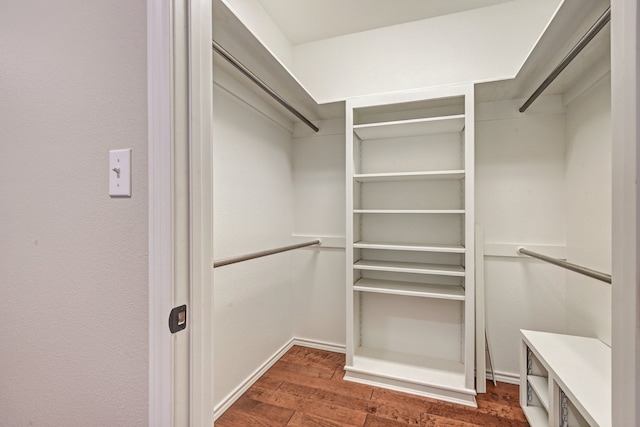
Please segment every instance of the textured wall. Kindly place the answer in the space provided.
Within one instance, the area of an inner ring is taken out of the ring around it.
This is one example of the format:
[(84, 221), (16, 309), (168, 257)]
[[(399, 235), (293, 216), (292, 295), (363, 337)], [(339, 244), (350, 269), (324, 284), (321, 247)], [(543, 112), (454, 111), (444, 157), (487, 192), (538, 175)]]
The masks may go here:
[[(83, 426), (144, 425), (148, 424), (148, 316), (146, 48), (146, 2), (142, 0), (67, 0), (55, 1), (22, 0), (0, 2), (0, 200), (0, 296), (3, 320), (0, 329), (0, 424), (10, 426)], [(133, 198), (111, 199), (108, 195), (108, 149), (133, 148)]]

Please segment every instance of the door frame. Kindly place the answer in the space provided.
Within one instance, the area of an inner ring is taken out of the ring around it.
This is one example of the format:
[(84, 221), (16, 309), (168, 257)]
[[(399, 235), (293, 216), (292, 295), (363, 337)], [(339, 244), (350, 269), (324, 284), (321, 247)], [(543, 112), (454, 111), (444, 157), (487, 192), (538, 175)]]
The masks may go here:
[(170, 2), (159, 0), (147, 0), (147, 79), (148, 101), (148, 174), (149, 235), (148, 240), (149, 286), (149, 426), (171, 427), (172, 393), (171, 339), (166, 322), (172, 303), (171, 232), (172, 225), (171, 204), (171, 92), (170, 47), (171, 34), (170, 21)]
[[(615, 173), (613, 181), (613, 319), (613, 362), (612, 383), (614, 425), (634, 425), (640, 418), (640, 383), (637, 378), (640, 373), (640, 362), (635, 349), (640, 346), (640, 292), (638, 288), (640, 281), (637, 258), (640, 227), (638, 212), (640, 200), (635, 180), (640, 162), (639, 137), (636, 120), (637, 113), (639, 56), (637, 52), (639, 17), (640, 12), (635, 0), (612, 0), (612, 96), (613, 164)], [(171, 304), (171, 173), (170, 119), (171, 115), (170, 26), (170, 0), (147, 0), (149, 160), (149, 426), (171, 426), (172, 394), (171, 340), (166, 323)], [(209, 264), (212, 259), (211, 143), (211, 85), (212, 67), (210, 41), (212, 32), (211, 1), (191, 0), (189, 4), (190, 147), (191, 271), (191, 300), (188, 329), (191, 336), (191, 382), (190, 399), (191, 425), (208, 425), (213, 418), (212, 350), (213, 340), (211, 335), (212, 275)]]
[(637, 119), (640, 110), (638, 104), (640, 85), (638, 80), (640, 68), (639, 41), (640, 11), (636, 0), (612, 0), (611, 11), (611, 41), (612, 127), (612, 168), (613, 172), (612, 189), (612, 371), (612, 425), (636, 426), (640, 420), (640, 358), (637, 353), (640, 346), (640, 260), (640, 197), (637, 181), (640, 162), (640, 135)]
[[(149, 183), (149, 426), (209, 426), (213, 424), (212, 329), (212, 168), (211, 149), (212, 95), (212, 53), (211, 49), (212, 17), (211, 0), (147, 0), (148, 155)], [(172, 336), (167, 326), (170, 308), (185, 302), (188, 306), (187, 329)]]
[(190, 163), (189, 170), (191, 257), (191, 329), (191, 412), (191, 425), (207, 427), (213, 425), (214, 413), (213, 382), (213, 206), (213, 164), (212, 149), (213, 95), (212, 0), (189, 0), (189, 55)]

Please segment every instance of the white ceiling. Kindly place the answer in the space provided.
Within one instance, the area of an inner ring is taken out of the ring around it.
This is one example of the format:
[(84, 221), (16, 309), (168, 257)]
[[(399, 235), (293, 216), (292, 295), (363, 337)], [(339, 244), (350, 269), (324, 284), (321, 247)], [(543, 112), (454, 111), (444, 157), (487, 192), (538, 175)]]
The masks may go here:
[(257, 0), (293, 45), (394, 25), (480, 8), (513, 0)]

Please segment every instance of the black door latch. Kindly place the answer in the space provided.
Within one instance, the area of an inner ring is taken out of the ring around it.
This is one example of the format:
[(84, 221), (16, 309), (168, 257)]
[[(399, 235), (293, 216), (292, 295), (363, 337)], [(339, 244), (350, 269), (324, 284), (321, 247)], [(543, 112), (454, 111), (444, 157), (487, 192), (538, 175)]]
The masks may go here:
[(172, 334), (182, 330), (186, 328), (187, 322), (187, 305), (183, 305), (174, 308), (171, 310), (169, 318), (169, 328)]

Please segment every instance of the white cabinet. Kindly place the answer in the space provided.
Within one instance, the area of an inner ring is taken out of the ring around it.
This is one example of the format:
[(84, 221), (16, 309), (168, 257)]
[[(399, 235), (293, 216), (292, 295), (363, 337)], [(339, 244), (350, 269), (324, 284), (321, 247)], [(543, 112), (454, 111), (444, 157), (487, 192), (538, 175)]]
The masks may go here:
[(534, 427), (562, 427), (611, 426), (611, 349), (597, 339), (592, 338), (522, 330), (520, 402), (529, 424)]
[(474, 373), (474, 203), (473, 86), (460, 86), (356, 98), (346, 102), (347, 164), (347, 348), (346, 379), (475, 406)]

